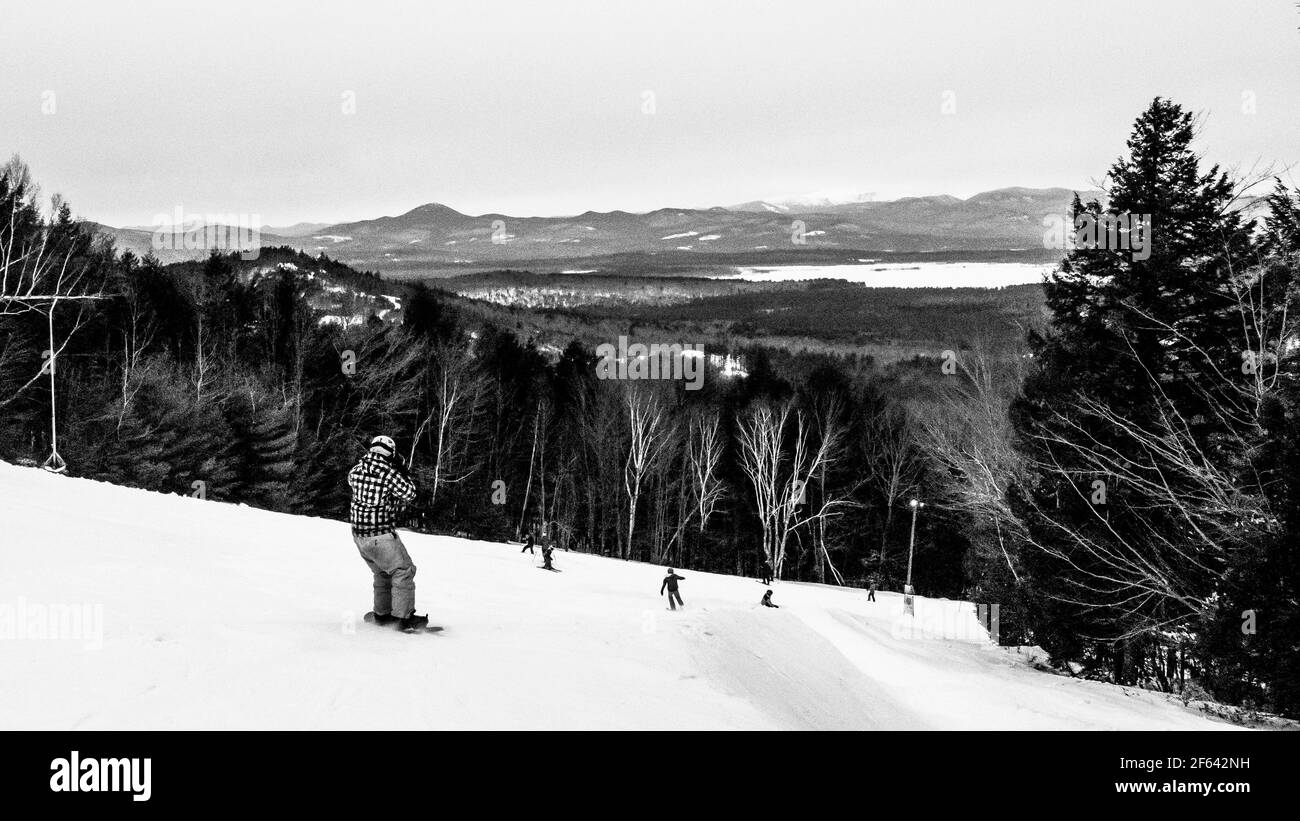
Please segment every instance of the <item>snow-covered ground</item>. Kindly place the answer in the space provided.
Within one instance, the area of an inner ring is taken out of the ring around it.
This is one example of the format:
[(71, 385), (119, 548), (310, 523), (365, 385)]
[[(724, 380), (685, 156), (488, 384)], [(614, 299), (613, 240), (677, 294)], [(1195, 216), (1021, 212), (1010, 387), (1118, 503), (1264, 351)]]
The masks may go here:
[(967, 603), (919, 600), (915, 625), (901, 619), (901, 598), (884, 592), (873, 605), (862, 591), (793, 583), (775, 584), (776, 611), (757, 606), (763, 588), (753, 580), (683, 570), (686, 609), (672, 613), (658, 594), (662, 568), (558, 551), (554, 574), (514, 546), (404, 533), (416, 564), (419, 608), (446, 630), (438, 635), (406, 635), (358, 622), (369, 606), (370, 579), (343, 523), (283, 515), (181, 496), (147, 493), (0, 463), (0, 729), (286, 728), (795, 729), (964, 729), (968, 728), (1201, 729), (1225, 727), (1154, 694), (1038, 672), (988, 641)]

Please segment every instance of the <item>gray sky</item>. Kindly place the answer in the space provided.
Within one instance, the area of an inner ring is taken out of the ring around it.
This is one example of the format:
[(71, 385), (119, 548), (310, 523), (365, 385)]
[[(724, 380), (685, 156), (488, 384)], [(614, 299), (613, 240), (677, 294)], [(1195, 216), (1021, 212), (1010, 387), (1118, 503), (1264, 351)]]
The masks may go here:
[[(64, 193), (79, 215), (116, 225), (149, 224), (159, 213), (244, 213), (273, 224), (370, 218), (437, 200), (463, 211), (537, 215), (715, 205), (808, 192), (873, 192), (881, 198), (941, 192), (962, 196), (1007, 185), (1088, 187), (1121, 151), (1132, 120), (1157, 93), (1206, 115), (1201, 146), (1209, 158), (1230, 166), (1300, 162), (1300, 13), (1293, 0), (1111, 3), (741, 0), (406, 2), (5, 2), (0, 67), (0, 154), (21, 153), (47, 193)], [(354, 93), (355, 113), (345, 113), (345, 92)]]

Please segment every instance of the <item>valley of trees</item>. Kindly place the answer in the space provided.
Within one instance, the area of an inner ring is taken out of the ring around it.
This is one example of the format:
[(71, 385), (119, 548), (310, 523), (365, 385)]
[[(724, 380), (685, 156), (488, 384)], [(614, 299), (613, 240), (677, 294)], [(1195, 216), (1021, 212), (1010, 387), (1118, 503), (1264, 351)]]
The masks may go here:
[[(783, 579), (899, 589), (907, 569), (912, 497), (927, 503), (917, 518), (913, 582), (919, 594), (1002, 604), (1004, 642), (1039, 644), (1071, 672), (1300, 716), (1300, 374), (1300, 198), (1277, 182), (1262, 229), (1248, 223), (1233, 206), (1242, 185), (1193, 152), (1191, 116), (1158, 99), (1137, 120), (1125, 154), (1109, 172), (1105, 210), (1153, 215), (1151, 257), (1105, 248), (1074, 249), (1043, 291), (1051, 322), (1012, 340), (1005, 331), (979, 332), (1006, 313), (971, 296), (990, 319), (957, 321), (949, 355), (883, 363), (868, 357), (753, 346), (743, 350), (747, 377), (708, 376), (698, 392), (677, 381), (607, 381), (596, 378), (594, 346), (578, 338), (550, 357), (487, 309), (421, 285), (394, 285), (329, 261), (284, 250), (254, 265), (233, 254), (170, 266), (116, 251), (90, 233), (63, 202), (42, 210), (29, 171), (16, 160), (0, 172), (0, 458), (66, 469), (70, 475), (307, 515), (346, 518), (346, 472), (377, 432), (396, 438), (422, 490), (409, 524), (434, 532), (503, 540), (548, 522), (564, 548), (687, 568), (751, 574), (765, 557)], [(321, 282), (401, 298), (400, 321), (322, 322)], [(923, 323), (931, 311), (961, 311), (950, 302), (890, 311), (895, 322)], [(672, 309), (703, 323), (708, 308), (692, 301)], [(798, 292), (801, 312), (816, 310), (814, 289)], [(1076, 202), (1076, 212), (1104, 213), (1098, 202)], [(834, 303), (826, 315), (843, 325), (847, 309)], [(1026, 311), (1038, 312), (1037, 300), (1014, 294)]]

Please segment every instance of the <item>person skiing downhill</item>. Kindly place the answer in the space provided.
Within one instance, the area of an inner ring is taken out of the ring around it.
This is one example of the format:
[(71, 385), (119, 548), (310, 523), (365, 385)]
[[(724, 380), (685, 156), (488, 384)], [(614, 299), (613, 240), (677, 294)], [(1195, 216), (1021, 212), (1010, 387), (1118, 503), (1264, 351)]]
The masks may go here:
[(544, 562), (543, 569), (553, 570), (555, 569), (552, 564), (553, 546), (544, 537), (542, 544), (542, 551)]
[(529, 531), (525, 539), (521, 553), (526, 552), (535, 555), (535, 551), (534, 549), (535, 543), (533, 533)]
[(771, 585), (773, 578), (773, 572), (771, 563), (764, 557), (760, 569), (761, 582), (765, 585)]
[(673, 568), (668, 568), (668, 574), (664, 579), (661, 585), (661, 595), (667, 590), (670, 609), (675, 610), (677, 604), (684, 605), (678, 590), (678, 581), (683, 580), (684, 577), (677, 575)]
[(873, 577), (870, 582), (868, 590), (868, 601), (875, 602), (876, 600), (875, 594), (878, 588), (877, 580)]
[(775, 605), (772, 601), (773, 591), (769, 588), (764, 594), (761, 600), (761, 605), (765, 607), (775, 608), (779, 609), (779, 605)]
[(415, 566), (395, 529), (398, 510), (416, 499), (417, 491), (396, 451), (396, 445), (389, 436), (379, 435), (372, 438), (367, 452), (349, 472), (348, 481), (352, 493), (350, 519), (354, 541), (363, 559), (373, 574), (373, 611), (375, 624), (393, 625), (403, 630), (418, 629), (428, 624), (428, 617), (415, 614)]

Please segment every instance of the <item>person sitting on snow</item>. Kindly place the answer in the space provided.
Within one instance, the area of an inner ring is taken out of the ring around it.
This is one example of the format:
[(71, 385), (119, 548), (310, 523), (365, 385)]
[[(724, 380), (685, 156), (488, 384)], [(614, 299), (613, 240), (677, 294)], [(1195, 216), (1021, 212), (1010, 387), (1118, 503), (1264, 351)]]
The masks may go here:
[(373, 437), (367, 452), (348, 474), (348, 482), (352, 493), (350, 519), (354, 541), (363, 559), (373, 574), (373, 610), (376, 624), (393, 624), (403, 630), (414, 629), (427, 625), (429, 617), (415, 614), (415, 566), (396, 531), (396, 518), (400, 509), (416, 499), (417, 491), (396, 451), (396, 445), (390, 437), (381, 435)]
[(773, 591), (769, 588), (764, 594), (761, 600), (762, 606), (780, 609), (779, 606), (774, 604), (772, 600)]

